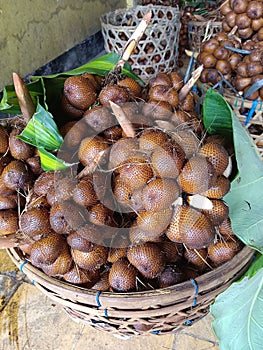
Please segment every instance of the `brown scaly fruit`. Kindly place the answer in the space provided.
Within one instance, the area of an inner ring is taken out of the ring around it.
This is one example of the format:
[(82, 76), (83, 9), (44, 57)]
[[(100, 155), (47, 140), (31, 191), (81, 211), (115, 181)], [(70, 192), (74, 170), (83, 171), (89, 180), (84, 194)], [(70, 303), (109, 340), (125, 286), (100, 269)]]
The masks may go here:
[(96, 91), (95, 90), (93, 86), (89, 81), (89, 80), (81, 76), (73, 76), (66, 79), (64, 85), (64, 93), (68, 101), (76, 108), (82, 110), (86, 110), (96, 101), (97, 97)]
[(113, 289), (113, 290), (121, 292), (130, 291), (135, 289), (136, 285), (137, 270), (125, 259), (120, 259), (113, 263), (113, 264), (110, 270), (109, 275), (109, 281), (110, 285)]
[(157, 244), (153, 243), (145, 243), (145, 244), (134, 246), (129, 247), (127, 251), (127, 257), (129, 261), (144, 277), (149, 278), (154, 278), (158, 276), (162, 271), (164, 267), (164, 258), (160, 248)]

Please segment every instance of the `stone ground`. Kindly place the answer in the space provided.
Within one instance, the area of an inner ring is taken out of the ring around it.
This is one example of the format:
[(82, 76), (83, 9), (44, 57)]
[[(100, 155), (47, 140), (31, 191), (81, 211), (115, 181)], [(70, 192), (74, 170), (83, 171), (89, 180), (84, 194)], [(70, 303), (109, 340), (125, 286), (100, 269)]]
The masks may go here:
[(219, 350), (218, 342), (211, 328), (211, 323), (212, 319), (210, 314), (190, 327), (176, 335), (151, 335), (134, 337), (124, 340), (82, 324), (71, 320), (61, 307), (56, 305), (29, 282), (15, 266), (10, 259), (5, 251), (0, 251), (0, 350), (82, 350), (86, 349), (95, 350), (186, 350)]

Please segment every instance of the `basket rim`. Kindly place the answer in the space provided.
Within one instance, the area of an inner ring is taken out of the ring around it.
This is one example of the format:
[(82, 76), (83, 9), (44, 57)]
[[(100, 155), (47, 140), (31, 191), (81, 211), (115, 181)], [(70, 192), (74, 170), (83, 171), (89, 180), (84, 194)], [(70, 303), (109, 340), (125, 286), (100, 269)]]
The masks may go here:
[[(145, 10), (146, 13), (148, 9), (167, 9), (171, 11), (174, 15), (178, 15), (177, 21), (181, 16), (181, 12), (178, 7), (165, 6), (159, 5), (154, 5), (150, 4), (146, 6), (138, 5), (134, 7), (130, 8), (122, 8), (106, 13), (102, 14), (100, 17), (100, 21), (102, 26), (106, 26), (109, 28), (122, 28), (122, 30), (126, 29), (127, 30), (134, 30), (137, 28), (138, 24), (134, 25), (135, 26), (120, 25), (116, 25), (109, 23), (108, 24), (105, 20), (111, 15), (117, 14), (121, 14), (126, 12), (130, 12), (135, 9), (141, 9)], [(167, 24), (167, 19), (158, 18), (158, 23), (153, 23), (152, 25), (151, 21), (146, 28), (155, 28), (159, 26), (162, 22)], [(171, 22), (173, 21), (168, 21)]]
[(212, 21), (208, 19), (204, 21), (200, 21), (190, 20), (188, 21), (188, 25), (198, 25), (196, 26), (207, 25), (210, 21), (211, 26), (220, 26), (222, 25), (222, 21)]
[[(8, 248), (7, 252), (9, 256), (22, 273), (29, 276), (33, 280), (43, 285), (53, 286), (57, 290), (64, 290), (86, 296), (88, 295), (92, 296), (95, 300), (98, 290), (85, 288), (59, 279), (55, 277), (51, 277), (45, 274), (45, 273), (34, 266), (25, 258), (23, 258), (22, 253), (19, 248)], [(196, 283), (198, 284), (200, 293), (204, 293), (212, 287), (215, 280), (221, 285), (227, 281), (229, 275), (233, 275), (243, 268), (241, 267), (249, 264), (256, 251), (245, 245), (232, 259), (219, 266), (214, 269), (203, 274), (195, 278)], [(189, 290), (191, 296), (193, 293), (193, 285), (190, 279), (189, 280), (164, 288), (145, 291), (116, 293), (112, 292), (101, 292), (101, 296), (109, 300), (116, 297), (121, 299), (126, 298), (131, 298), (135, 300), (151, 297), (155, 298), (160, 295), (165, 295), (181, 293), (183, 297)], [(239, 263), (241, 259), (242, 264)]]

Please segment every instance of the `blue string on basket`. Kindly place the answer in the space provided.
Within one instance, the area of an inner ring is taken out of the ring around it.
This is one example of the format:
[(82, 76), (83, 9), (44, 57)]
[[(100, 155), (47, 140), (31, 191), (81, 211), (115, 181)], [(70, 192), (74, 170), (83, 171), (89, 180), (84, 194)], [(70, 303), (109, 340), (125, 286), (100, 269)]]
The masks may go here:
[(194, 281), (196, 280), (191, 278), (190, 280), (194, 287), (195, 292), (194, 293), (193, 307), (195, 307), (197, 304), (198, 286), (198, 285), (196, 281)]
[(254, 100), (252, 104), (252, 105), (251, 109), (250, 109), (248, 114), (244, 123), (245, 126), (247, 126), (250, 121), (251, 120), (256, 109), (259, 102), (258, 100)]
[[(26, 274), (23, 269), (24, 267), (28, 262), (29, 261), (24, 261), (24, 262), (20, 264), (19, 269), (22, 274), (26, 275)], [(33, 280), (31, 280), (31, 284), (34, 285), (35, 285), (35, 281)]]
[(24, 266), (28, 263), (28, 261), (24, 261), (24, 262), (20, 264), (19, 269), (22, 274), (26, 274), (25, 273), (23, 270)]
[[(99, 300), (101, 293), (101, 291), (97, 291), (99, 292), (97, 293), (95, 298), (97, 306), (98, 306), (98, 308), (102, 306), (100, 300)], [(104, 315), (107, 319), (108, 317), (108, 312), (106, 308), (104, 310)]]

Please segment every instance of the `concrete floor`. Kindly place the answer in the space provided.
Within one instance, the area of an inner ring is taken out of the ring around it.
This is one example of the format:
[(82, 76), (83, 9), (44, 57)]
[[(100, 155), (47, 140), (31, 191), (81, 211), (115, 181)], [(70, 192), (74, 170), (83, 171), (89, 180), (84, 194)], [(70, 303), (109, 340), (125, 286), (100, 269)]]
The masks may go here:
[(0, 340), (0, 350), (84, 350), (88, 349), (93, 350), (160, 350), (219, 350), (218, 342), (211, 328), (212, 317), (209, 315), (180, 333), (175, 335), (152, 335), (133, 337), (126, 340), (120, 339), (105, 332), (96, 330), (89, 326), (84, 325), (71, 320), (61, 307), (53, 303), (49, 298), (45, 296), (26, 279), (18, 270), (12, 262), (5, 251), (0, 251)]

